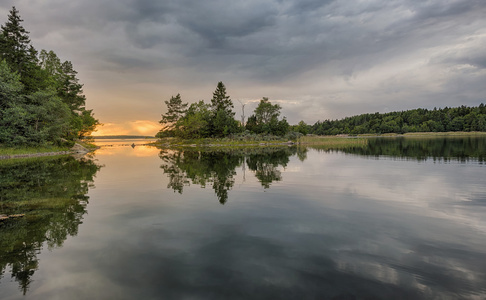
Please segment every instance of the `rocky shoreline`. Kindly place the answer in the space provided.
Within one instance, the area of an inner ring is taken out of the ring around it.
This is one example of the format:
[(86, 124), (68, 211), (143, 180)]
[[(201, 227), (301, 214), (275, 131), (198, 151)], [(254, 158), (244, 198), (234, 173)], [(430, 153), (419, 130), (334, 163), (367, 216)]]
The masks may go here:
[(86, 148), (81, 145), (76, 143), (71, 149), (67, 151), (49, 152), (32, 153), (24, 154), (2, 155), (0, 155), (0, 159), (9, 159), (22, 158), (43, 157), (48, 156), (69, 155), (82, 155), (86, 154), (90, 152), (90, 150)]

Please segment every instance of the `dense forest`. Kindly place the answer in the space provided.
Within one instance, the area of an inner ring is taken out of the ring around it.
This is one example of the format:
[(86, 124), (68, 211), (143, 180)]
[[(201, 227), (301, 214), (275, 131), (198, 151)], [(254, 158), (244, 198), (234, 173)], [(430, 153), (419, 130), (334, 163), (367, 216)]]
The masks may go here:
[(74, 140), (79, 139), (91, 133), (99, 123), (94, 117), (92, 111), (85, 108), (86, 99), (72, 64), (70, 61), (63, 61), (52, 51), (41, 50), (39, 53), (33, 46), (28, 35), (29, 33), (22, 25), (22, 20), (17, 9), (13, 7), (10, 11), (7, 22), (1, 26), (0, 35), (0, 146), (8, 146), (67, 145), (72, 144)]
[(486, 131), (486, 107), (483, 103), (475, 107), (462, 106), (454, 108), (443, 108), (430, 110), (422, 108), (404, 111), (385, 113), (363, 114), (338, 120), (333, 120), (319, 121), (312, 125), (307, 127), (306, 131), (311, 134), (322, 135), (351, 134), (364, 134), (369, 133), (373, 134), (394, 133), (421, 132), (443, 132), (466, 131)]
[(233, 107), (233, 102), (227, 94), (225, 85), (221, 82), (219, 82), (209, 105), (202, 100), (193, 104), (183, 103), (180, 94), (171, 97), (170, 101), (165, 101), (167, 108), (167, 113), (163, 115), (160, 122), (164, 127), (156, 136), (160, 138), (167, 137), (194, 138), (224, 137), (242, 133), (259, 134), (282, 136), (288, 133), (291, 128), (285, 118), (279, 119), (281, 107), (277, 104), (273, 104), (265, 97), (263, 98), (246, 123), (236, 121), (234, 117)]

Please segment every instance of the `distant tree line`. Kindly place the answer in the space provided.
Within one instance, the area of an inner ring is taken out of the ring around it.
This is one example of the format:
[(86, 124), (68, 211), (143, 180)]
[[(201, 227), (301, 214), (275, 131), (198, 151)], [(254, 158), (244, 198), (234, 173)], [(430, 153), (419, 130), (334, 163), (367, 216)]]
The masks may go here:
[(419, 132), (443, 132), (466, 131), (486, 131), (486, 107), (483, 103), (476, 107), (463, 106), (452, 108), (445, 107), (440, 109), (434, 108), (433, 110), (423, 109), (418, 109), (396, 112), (385, 113), (363, 114), (338, 120), (333, 120), (319, 121), (312, 125), (307, 125), (299, 123), (307, 133), (319, 135), (358, 134), (365, 134), (369, 133), (373, 134), (396, 133)]
[(163, 126), (162, 130), (156, 136), (160, 138), (165, 137), (195, 138), (224, 137), (246, 132), (256, 134), (262, 134), (282, 136), (289, 132), (290, 126), (285, 118), (279, 119), (281, 107), (280, 105), (271, 103), (268, 98), (264, 97), (245, 124), (234, 119), (233, 102), (227, 94), (225, 85), (221, 82), (219, 82), (209, 105), (202, 100), (193, 104), (183, 103), (180, 94), (171, 97), (170, 101), (165, 101), (167, 108), (167, 112), (163, 114), (160, 122)]
[(33, 146), (37, 145), (70, 143), (91, 133), (99, 123), (94, 117), (92, 111), (85, 108), (86, 99), (72, 64), (69, 60), (64, 62), (52, 51), (41, 50), (40, 54), (31, 44), (29, 33), (21, 24), (22, 20), (17, 9), (13, 7), (10, 11), (7, 22), (1, 26), (0, 37), (0, 146)]

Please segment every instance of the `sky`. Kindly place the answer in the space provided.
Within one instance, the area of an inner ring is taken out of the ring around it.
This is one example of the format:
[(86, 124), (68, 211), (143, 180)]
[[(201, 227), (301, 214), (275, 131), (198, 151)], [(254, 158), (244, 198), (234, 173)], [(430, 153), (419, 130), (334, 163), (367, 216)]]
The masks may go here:
[(319, 120), (336, 119), (366, 113), (398, 111), (417, 108), (452, 107), (463, 105), (475, 106), (486, 102), (486, 0), (340, 0), (239, 0), (181, 0), (177, 1), (159, 0), (1, 0), (0, 5), (0, 23), (5, 24), (11, 6), (17, 6), (35, 49), (53, 50), (62, 60), (71, 60), (84, 88), (88, 106), (103, 125), (96, 134), (130, 134), (153, 135), (162, 127), (158, 122), (166, 111), (165, 101), (180, 93), (184, 102), (192, 103), (201, 100), (209, 102), (218, 82), (223, 81), (234, 104), (236, 119), (241, 119), (243, 103), (246, 117), (251, 115), (262, 96), (279, 105), (291, 125), (303, 120), (310, 125)]

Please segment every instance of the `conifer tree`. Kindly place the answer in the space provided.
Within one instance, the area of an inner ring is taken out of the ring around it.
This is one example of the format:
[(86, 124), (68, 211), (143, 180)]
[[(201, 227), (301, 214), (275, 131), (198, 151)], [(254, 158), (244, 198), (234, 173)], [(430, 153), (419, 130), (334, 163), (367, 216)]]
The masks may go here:
[(164, 131), (171, 131), (175, 128), (177, 123), (184, 115), (186, 111), (187, 103), (182, 103), (182, 100), (180, 94), (175, 95), (177, 96), (172, 96), (169, 101), (164, 101), (167, 106), (167, 113), (163, 115), (161, 121), (160, 119), (159, 123), (165, 126)]
[(232, 111), (233, 107), (234, 107), (231, 99), (230, 100), (230, 96), (226, 95), (226, 88), (222, 82), (218, 82), (216, 90), (213, 93), (213, 97), (211, 101), (212, 110), (215, 112), (219, 111), (223, 111), (228, 115), (232, 117), (234, 116), (234, 112)]
[(10, 11), (7, 22), (3, 25), (1, 25), (0, 38), (0, 59), (5, 59), (9, 65), (11, 70), (19, 74), (26, 93), (30, 94), (46, 87), (44, 80), (45, 79), (38, 65), (37, 52), (32, 45), (28, 35), (29, 33), (21, 24), (23, 21), (20, 16), (18, 11), (14, 6)]
[(213, 136), (225, 136), (229, 134), (236, 133), (238, 130), (238, 122), (234, 118), (233, 105), (232, 101), (228, 95), (226, 95), (226, 88), (222, 82), (219, 82), (211, 100), (212, 117), (211, 132)]
[(16, 71), (21, 75), (25, 68), (27, 63), (31, 61), (32, 55), (29, 34), (21, 24), (22, 20), (19, 15), (19, 11), (14, 6), (10, 11), (7, 22), (3, 25), (1, 25), (0, 42), (0, 54), (1, 58), (5, 59), (12, 69), (12, 71)]

